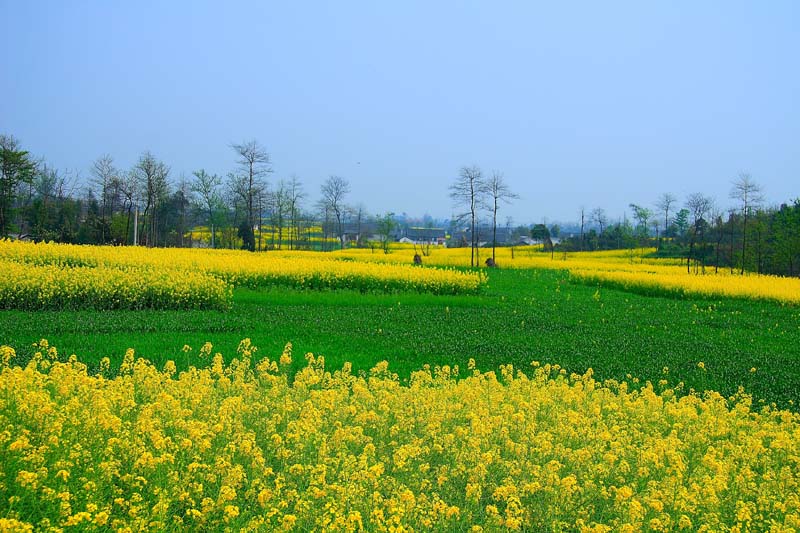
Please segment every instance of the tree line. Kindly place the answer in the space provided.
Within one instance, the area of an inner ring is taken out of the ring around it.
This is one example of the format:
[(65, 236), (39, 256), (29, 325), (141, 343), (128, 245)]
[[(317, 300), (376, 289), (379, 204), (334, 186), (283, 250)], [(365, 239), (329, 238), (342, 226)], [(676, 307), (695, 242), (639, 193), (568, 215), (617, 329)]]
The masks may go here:
[(239, 247), (253, 251), (275, 248), (331, 248), (331, 241), (340, 242), (345, 221), (367, 219), (364, 206), (352, 207), (345, 202), (351, 187), (343, 177), (330, 176), (321, 187), (319, 202), (307, 204), (307, 194), (300, 179), (294, 175), (271, 183), (266, 179), (272, 172), (270, 156), (264, 148), (255, 140), (231, 145), (236, 167), (224, 177), (201, 168), (191, 174), (174, 177), (169, 166), (149, 151), (144, 151), (129, 170), (117, 167), (112, 156), (103, 154), (90, 164), (88, 180), (76, 172), (61, 171), (22, 149), (18, 140), (9, 134), (0, 137), (0, 237), (12, 235), (33, 240), (72, 243), (155, 246), (191, 246), (199, 237), (196, 227), (204, 225), (209, 247)]
[(800, 198), (777, 206), (765, 206), (762, 188), (749, 174), (741, 174), (732, 182), (729, 198), (731, 205), (721, 206), (712, 197), (699, 193), (689, 194), (682, 203), (672, 193), (664, 193), (649, 207), (633, 203), (629, 205), (633, 217), (611, 223), (604, 209), (581, 210), (579, 231), (563, 240), (556, 246), (550, 242), (546, 226), (538, 225), (533, 233), (555, 252), (607, 250), (642, 247), (657, 247), (656, 256), (680, 258), (685, 261), (687, 272), (704, 273), (711, 268), (715, 272), (725, 269), (731, 273), (751, 272), (789, 276), (800, 276)]
[[(202, 240), (206, 246), (254, 250), (281, 249), (332, 249), (346, 246), (348, 226), (357, 246), (367, 246), (362, 229), (368, 226), (385, 252), (398, 222), (393, 213), (370, 215), (363, 204), (349, 204), (350, 184), (344, 177), (332, 175), (321, 185), (317, 202), (311, 202), (301, 180), (296, 176), (269, 181), (273, 170), (269, 152), (255, 140), (231, 144), (234, 168), (223, 177), (200, 168), (189, 175), (174, 176), (169, 166), (149, 151), (143, 151), (132, 168), (119, 169), (111, 155), (100, 155), (89, 167), (87, 180), (77, 172), (61, 171), (23, 149), (12, 135), (0, 135), (0, 236), (71, 243), (158, 246), (191, 246)], [(681, 202), (671, 193), (662, 194), (650, 207), (631, 203), (631, 216), (612, 222), (603, 208), (581, 209), (574, 234), (557, 239), (559, 227), (540, 224), (512, 229), (510, 218), (506, 220), (506, 234), (524, 235), (543, 243), (550, 253), (656, 246), (658, 256), (684, 258), (688, 272), (704, 272), (709, 268), (800, 276), (800, 199), (777, 206), (765, 206), (761, 186), (745, 173), (732, 182), (729, 207), (720, 207), (712, 198), (699, 193), (690, 195)], [(458, 230), (471, 249), (471, 266), (476, 266), (481, 234), (491, 243), (492, 255), (488, 264), (494, 264), (500, 208), (518, 198), (498, 170), (486, 175), (479, 166), (463, 166), (448, 190), (456, 210), (450, 224), (451, 234)]]

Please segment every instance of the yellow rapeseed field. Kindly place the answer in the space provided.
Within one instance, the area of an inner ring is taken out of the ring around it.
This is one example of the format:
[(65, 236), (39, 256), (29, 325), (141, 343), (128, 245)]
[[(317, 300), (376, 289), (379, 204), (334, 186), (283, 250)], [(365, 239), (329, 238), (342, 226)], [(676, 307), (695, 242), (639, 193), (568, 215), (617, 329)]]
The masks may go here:
[(327, 371), (322, 358), (306, 354), (307, 366), (290, 379), (291, 344), (277, 360), (259, 359), (249, 340), (242, 341), (237, 357), (227, 366), (209, 343), (196, 354), (208, 365), (177, 374), (171, 360), (160, 370), (128, 350), (120, 369), (109, 369), (107, 359), (93, 375), (73, 356), (65, 359), (43, 339), (33, 359), (24, 367), (15, 365), (13, 349), (0, 346), (0, 531), (178, 531), (516, 531), (758, 531), (787, 532), (800, 530), (800, 415), (767, 407), (756, 411), (745, 394), (729, 401), (715, 393), (685, 394), (664, 381), (632, 390), (626, 383), (594, 381), (591, 373), (570, 376), (557, 366), (534, 364), (524, 371), (505, 365), (499, 374), (452, 367), (423, 368), (402, 384), (383, 362), (364, 375), (353, 375), (348, 364), (336, 372)]
[(631, 291), (659, 294), (674, 294), (683, 296), (730, 297), (772, 301), (795, 304), (800, 303), (800, 279), (766, 275), (747, 274), (741, 275), (722, 272), (715, 274), (711, 273), (704, 275), (687, 274), (685, 267), (661, 267), (670, 271), (666, 272), (615, 270), (576, 268), (570, 268), (570, 275), (578, 280), (615, 286)]
[[(236, 250), (184, 249), (150, 249), (138, 247), (110, 247), (40, 244), (0, 241), (0, 261), (30, 265), (91, 268), (104, 267), (117, 271), (153, 270), (194, 273), (213, 277), (234, 286), (260, 287), (278, 285), (304, 289), (344, 288), (365, 291), (413, 291), (440, 294), (475, 293), (486, 282), (485, 269), (473, 271), (453, 270), (469, 264), (470, 250), (463, 248), (450, 249), (431, 246), (422, 258), (423, 265), (438, 268), (420, 268), (413, 265), (414, 247), (394, 246), (388, 255), (379, 249), (345, 249), (327, 253), (302, 251), (275, 251), (255, 254)], [(548, 254), (530, 246), (515, 249), (497, 248), (497, 264), (502, 268), (541, 268), (568, 271), (573, 279), (585, 283), (598, 283), (649, 294), (713, 297), (732, 297), (800, 304), (800, 279), (751, 274), (731, 274), (726, 270), (687, 273), (685, 265), (676, 259), (656, 259), (646, 257), (653, 249)], [(199, 289), (201, 283), (196, 283), (197, 293), (191, 297), (198, 302), (215, 299)], [(485, 259), (491, 251), (481, 248), (479, 260)], [(9, 290), (13, 290), (13, 282), (8, 280)]]
[[(220, 288), (219, 281), (232, 286), (264, 287), (269, 286), (286, 286), (304, 289), (351, 289), (363, 291), (414, 291), (441, 294), (475, 293), (486, 280), (485, 274), (442, 268), (421, 268), (410, 265), (384, 264), (338, 260), (325, 254), (287, 256), (270, 253), (252, 253), (244, 251), (197, 249), (151, 249), (139, 247), (84, 246), (47, 243), (33, 244), (0, 239), (0, 260), (10, 274), (0, 286), (0, 307), (15, 307), (26, 301), (24, 308), (55, 307), (60, 300), (96, 307), (112, 302), (111, 307), (140, 307), (143, 302), (151, 302), (153, 307), (192, 307), (205, 301), (217, 303), (217, 295), (231, 292)], [(137, 294), (142, 291), (166, 295), (171, 289), (176, 295), (176, 302)], [(25, 275), (24, 268), (13, 268), (9, 265), (21, 265), (32, 270)], [(43, 286), (51, 281), (54, 286), (50, 288)], [(208, 287), (203, 288), (203, 280), (208, 280)]]
[[(652, 258), (646, 256), (655, 252), (654, 248), (592, 252), (546, 253), (535, 247), (518, 247), (512, 252), (511, 248), (497, 248), (496, 253), (497, 263), (500, 268), (537, 268), (569, 271), (572, 278), (581, 282), (604, 284), (642, 293), (710, 297), (731, 297), (796, 304), (800, 303), (800, 279), (747, 273), (743, 276), (721, 268), (718, 273), (711, 267), (704, 272), (694, 268), (687, 272), (685, 260)], [(392, 262), (409, 263), (413, 261), (414, 248), (405, 246), (391, 249), (390, 254), (368, 249), (348, 249), (332, 252), (329, 255), (371, 262)], [(447, 266), (464, 266), (470, 263), (470, 248), (458, 248), (452, 249), (430, 246), (430, 255), (423, 257), (423, 264)], [(480, 249), (479, 264), (492, 254), (490, 249)], [(282, 252), (288, 256), (295, 253), (307, 255), (311, 252)]]
[[(322, 226), (311, 226), (303, 228), (299, 233), (294, 227), (277, 228), (272, 226), (264, 225), (254, 231), (256, 249), (262, 250), (279, 246), (287, 248), (298, 243), (319, 247), (323, 245), (329, 248), (334, 248), (340, 245), (340, 240), (335, 237), (324, 237)], [(185, 237), (198, 241), (210, 246), (212, 242), (211, 228), (205, 226), (196, 226), (189, 232), (185, 233)], [(216, 230), (216, 243), (231, 242), (239, 248), (242, 244), (242, 240), (236, 232), (235, 228), (228, 228), (224, 231)]]
[(66, 268), (56, 265), (25, 264), (0, 259), (0, 309), (75, 309), (79, 308), (120, 309), (168, 308), (173, 309), (211, 308), (223, 309), (228, 307), (231, 299), (231, 289), (227, 283), (212, 276), (197, 272), (168, 269), (152, 269), (100, 267), (78, 267)]

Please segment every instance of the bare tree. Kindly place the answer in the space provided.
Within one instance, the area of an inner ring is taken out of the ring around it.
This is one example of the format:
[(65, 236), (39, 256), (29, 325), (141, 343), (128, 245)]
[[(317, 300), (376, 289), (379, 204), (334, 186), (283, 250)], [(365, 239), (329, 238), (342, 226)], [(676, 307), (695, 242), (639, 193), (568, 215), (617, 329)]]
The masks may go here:
[(658, 212), (664, 214), (664, 220), (663, 231), (665, 234), (669, 225), (669, 214), (673, 205), (677, 202), (677, 198), (670, 193), (663, 193), (658, 199), (655, 204), (655, 206), (658, 210)]
[[(131, 218), (133, 209), (137, 199), (137, 194), (138, 190), (136, 173), (132, 171), (122, 173), (119, 177), (119, 189), (123, 204), (123, 208), (126, 212), (126, 224), (124, 241), (127, 245), (130, 235), (131, 229)], [(136, 244), (135, 239), (130, 242)]]
[[(193, 204), (193, 194), (192, 185), (186, 178), (185, 174), (181, 173), (170, 202), (175, 218), (174, 225), (176, 234), (176, 243), (181, 247), (185, 247), (185, 236), (189, 219), (187, 211), (189, 207)], [(189, 245), (191, 248), (191, 239)]]
[(580, 250), (583, 251), (584, 249), (584, 236), (585, 216), (585, 207), (580, 205)]
[(216, 249), (216, 243), (215, 212), (219, 207), (222, 202), (219, 191), (221, 184), (221, 178), (216, 174), (210, 175), (203, 169), (193, 172), (195, 179), (191, 186), (191, 190), (197, 194), (198, 206), (207, 216), (211, 237), (211, 247)]
[(157, 246), (158, 211), (161, 204), (168, 192), (167, 178), (170, 170), (164, 163), (156, 159), (149, 151), (145, 151), (133, 169), (145, 202), (145, 208), (143, 213), (144, 221), (145, 245), (149, 247)]
[[(666, 235), (669, 225), (669, 215), (672, 207), (677, 201), (676, 197), (670, 193), (663, 193), (654, 204), (659, 213), (662, 213), (664, 217), (664, 222), (662, 235)], [(661, 247), (661, 238), (657, 239), (659, 250)]]
[(238, 156), (237, 162), (243, 175), (244, 195), (247, 223), (249, 230), (248, 249), (253, 252), (255, 248), (254, 228), (256, 224), (256, 201), (262, 187), (262, 182), (265, 176), (272, 171), (270, 156), (255, 139), (241, 144), (232, 144), (231, 146)]
[(742, 207), (743, 225), (741, 263), (741, 274), (744, 275), (745, 266), (747, 239), (747, 227), (748, 217), (752, 209), (760, 204), (763, 200), (762, 189), (760, 185), (753, 181), (750, 175), (742, 172), (737, 179), (733, 182), (733, 187), (729, 197), (740, 201)]
[(705, 219), (713, 207), (713, 199), (700, 193), (694, 193), (687, 198), (686, 207), (689, 211), (691, 219), (690, 232), (690, 247), (687, 256), (687, 273), (690, 273), (690, 261), (694, 255), (694, 251), (698, 236), (702, 236), (707, 222)]
[(278, 231), (278, 242), (277, 247), (281, 250), (283, 242), (283, 232), (287, 215), (289, 210), (289, 184), (283, 180), (280, 180), (275, 189), (268, 197), (271, 210), (273, 224), (273, 236), (276, 227)]
[(508, 204), (514, 199), (520, 198), (517, 194), (511, 191), (504, 179), (504, 175), (500, 172), (494, 171), (486, 184), (486, 189), (488, 194), (490, 205), (489, 205), (492, 215), (492, 263), (495, 264), (495, 259), (497, 220), (497, 214), (500, 202)]
[(265, 184), (257, 190), (255, 201), (257, 206), (258, 220), (256, 227), (258, 227), (258, 241), (257, 250), (263, 250), (263, 235), (264, 227), (263, 222), (265, 217), (264, 210), (267, 209), (270, 221), (270, 241), (271, 239), (270, 249), (275, 249), (275, 228), (278, 224), (276, 217), (277, 201), (275, 193), (269, 190)]
[[(230, 221), (233, 228), (239, 232), (242, 239), (243, 248), (253, 251), (255, 250), (255, 240), (254, 227), (249, 223), (250, 218), (248, 214), (248, 203), (251, 198), (249, 193), (248, 182), (248, 176), (231, 172), (227, 174), (226, 189), (226, 201), (231, 210), (232, 218)], [(257, 207), (258, 190), (253, 190), (253, 196), (254, 212)], [(228, 245), (231, 249), (234, 245), (234, 234), (228, 235)]]
[(724, 236), (724, 227), (723, 212), (715, 207), (714, 207), (711, 214), (711, 219), (713, 223), (714, 246), (715, 258), (714, 262), (715, 274), (718, 273), (721, 259), (720, 255), (722, 243)]
[(458, 178), (450, 187), (450, 196), (456, 207), (464, 207), (465, 211), (455, 217), (461, 221), (469, 219), (471, 236), (470, 240), (471, 246), (471, 266), (475, 267), (475, 254), (477, 246), (477, 219), (479, 211), (484, 202), (487, 188), (481, 169), (475, 165), (461, 167)]
[(298, 214), (300, 209), (300, 202), (305, 196), (302, 185), (299, 179), (296, 175), (291, 175), (287, 187), (287, 192), (288, 212), (290, 219), (290, 233), (289, 246), (292, 250), (295, 246), (295, 241), (299, 236)]
[(608, 223), (608, 219), (605, 210), (599, 207), (592, 210), (590, 214), (590, 220), (595, 223), (599, 226), (600, 234), (602, 236), (604, 229)]
[(337, 220), (338, 237), (340, 241), (341, 248), (344, 248), (343, 223), (343, 218), (345, 211), (345, 206), (344, 201), (345, 197), (350, 191), (350, 186), (346, 179), (339, 176), (331, 175), (321, 187), (322, 201), (327, 211), (333, 214)]
[(108, 208), (110, 201), (112, 186), (118, 173), (113, 163), (113, 159), (110, 155), (105, 154), (94, 161), (90, 169), (91, 177), (91, 184), (95, 186), (100, 197), (101, 238), (101, 242), (106, 243), (106, 230), (110, 224), (108, 222), (106, 217), (109, 212)]
[(110, 236), (113, 238), (113, 218), (114, 214), (117, 210), (117, 208), (122, 196), (121, 188), (123, 179), (119, 171), (114, 174), (109, 184), (108, 197), (109, 229)]
[(353, 220), (355, 224), (357, 247), (361, 247), (363, 242), (362, 239), (362, 229), (364, 221), (369, 217), (366, 207), (363, 203), (359, 203), (350, 210), (351, 220)]

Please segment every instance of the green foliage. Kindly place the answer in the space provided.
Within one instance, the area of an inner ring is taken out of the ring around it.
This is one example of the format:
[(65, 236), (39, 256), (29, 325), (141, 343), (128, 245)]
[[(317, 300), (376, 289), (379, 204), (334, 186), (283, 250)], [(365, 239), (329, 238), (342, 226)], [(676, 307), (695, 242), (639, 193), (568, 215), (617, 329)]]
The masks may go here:
[(676, 216), (673, 224), (675, 228), (674, 232), (676, 236), (682, 236), (686, 234), (688, 230), (689, 226), (689, 214), (690, 214), (688, 209), (683, 208), (678, 212)]
[(545, 224), (536, 224), (531, 230), (531, 238), (544, 242), (550, 240), (550, 232)]
[(380, 243), (385, 254), (389, 254), (389, 245), (391, 241), (391, 235), (397, 225), (394, 213), (388, 212), (386, 214), (378, 218), (378, 229), (380, 237)]
[(17, 189), (20, 184), (28, 184), (32, 182), (36, 169), (36, 164), (30, 157), (28, 151), (18, 150), (18, 143), (16, 139), (10, 136), (0, 135), (0, 237), (8, 235), (12, 219), (12, 210)]

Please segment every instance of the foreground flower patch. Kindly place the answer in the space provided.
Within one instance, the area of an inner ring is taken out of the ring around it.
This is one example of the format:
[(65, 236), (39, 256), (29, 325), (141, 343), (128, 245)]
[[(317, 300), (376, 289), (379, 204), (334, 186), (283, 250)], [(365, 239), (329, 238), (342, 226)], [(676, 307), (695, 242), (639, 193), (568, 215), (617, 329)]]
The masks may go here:
[(14, 366), (14, 351), (0, 346), (0, 483), (1, 529), (73, 530), (196, 530), (487, 531), (504, 530), (567, 531), (795, 531), (800, 525), (800, 416), (768, 408), (754, 413), (745, 394), (731, 402), (714, 393), (684, 395), (662, 383), (630, 391), (626, 383), (594, 381), (592, 373), (569, 375), (557, 366), (535, 364), (525, 372), (506, 366), (498, 373), (446, 367), (419, 370), (404, 384), (383, 362), (364, 375), (354, 375), (348, 366), (333, 373), (325, 370), (323, 358), (306, 355), (307, 365), (290, 378), (291, 346), (276, 360), (258, 357), (247, 339), (230, 365), (206, 343), (196, 355), (203, 367), (177, 374), (171, 361), (161, 370), (129, 351), (120, 369), (109, 369), (107, 359), (92, 373), (73, 356), (65, 360), (45, 340), (27, 367)]

